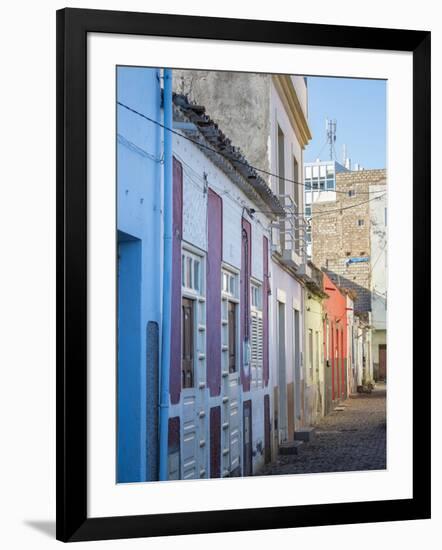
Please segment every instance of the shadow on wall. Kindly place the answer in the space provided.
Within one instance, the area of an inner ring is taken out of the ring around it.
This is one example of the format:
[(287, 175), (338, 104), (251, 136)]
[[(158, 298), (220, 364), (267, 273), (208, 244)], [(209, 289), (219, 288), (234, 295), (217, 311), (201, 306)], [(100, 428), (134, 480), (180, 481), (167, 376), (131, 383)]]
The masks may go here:
[(351, 290), (356, 293), (356, 298), (354, 302), (354, 307), (355, 313), (362, 313), (372, 311), (372, 306), (371, 291), (365, 287), (356, 283), (356, 281), (328, 269), (324, 269), (325, 272), (336, 285), (343, 289)]

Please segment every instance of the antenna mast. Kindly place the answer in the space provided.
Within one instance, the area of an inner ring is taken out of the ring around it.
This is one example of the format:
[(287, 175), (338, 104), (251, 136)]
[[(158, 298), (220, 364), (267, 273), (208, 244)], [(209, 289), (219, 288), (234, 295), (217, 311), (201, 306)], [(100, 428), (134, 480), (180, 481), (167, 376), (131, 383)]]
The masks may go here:
[(327, 143), (329, 147), (329, 156), (332, 161), (335, 156), (334, 147), (336, 140), (336, 133), (337, 123), (336, 119), (326, 119), (326, 129)]

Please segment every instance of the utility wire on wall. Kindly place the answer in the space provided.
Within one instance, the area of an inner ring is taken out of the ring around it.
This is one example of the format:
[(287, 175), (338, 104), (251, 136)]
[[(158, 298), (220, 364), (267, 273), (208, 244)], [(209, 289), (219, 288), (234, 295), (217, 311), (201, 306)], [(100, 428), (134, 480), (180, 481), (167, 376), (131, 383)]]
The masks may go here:
[[(297, 215), (305, 215), (308, 219), (314, 218), (331, 213), (338, 212), (358, 207), (374, 200), (377, 200), (381, 198), (386, 195), (386, 191), (382, 194), (362, 202), (358, 203), (357, 204), (330, 210), (325, 210), (316, 214), (308, 214), (305, 212), (298, 212)], [(271, 211), (260, 211), (256, 210), (256, 212), (265, 213), (271, 213)]]
[[(198, 146), (221, 156), (231, 163), (235, 163), (250, 167), (256, 171), (271, 177), (303, 187), (307, 187), (306, 184), (295, 180), (278, 175), (252, 165), (245, 161), (238, 159), (231, 159), (226, 157), (219, 151), (209, 146), (191, 138), (173, 129), (166, 126), (160, 122), (147, 116), (142, 113), (119, 101), (116, 101), (118, 105), (150, 122), (159, 126), (164, 129), (181, 138), (185, 139)], [(330, 192), (348, 194), (348, 191), (334, 189), (328, 191)], [(365, 194), (369, 195), (378, 192), (378, 191), (358, 192), (358, 194)]]
[[(317, 214), (306, 216), (309, 219), (335, 212), (339, 212), (343, 210), (346, 210), (360, 206), (372, 201), (379, 199), (386, 195), (386, 192), (378, 196), (356, 204), (345, 207), (329, 210), (324, 211)], [(242, 206), (246, 203), (239, 197), (233, 197), (230, 191), (223, 189), (217, 187), (211, 184), (211, 187), (221, 195), (221, 196), (228, 195), (232, 198), (233, 201), (239, 201)], [(194, 174), (196, 178), (200, 179), (200, 181), (204, 181), (202, 177), (179, 155), (176, 155), (179, 160)], [(262, 210), (252, 209), (253, 213), (272, 214), (274, 213), (271, 211), (266, 211)], [(204, 191), (204, 187), (199, 185), (193, 181), (194, 185), (195, 185), (202, 191)], [(306, 212), (298, 212), (297, 215), (306, 215)], [(189, 176), (188, 174), (189, 179), (193, 179)]]

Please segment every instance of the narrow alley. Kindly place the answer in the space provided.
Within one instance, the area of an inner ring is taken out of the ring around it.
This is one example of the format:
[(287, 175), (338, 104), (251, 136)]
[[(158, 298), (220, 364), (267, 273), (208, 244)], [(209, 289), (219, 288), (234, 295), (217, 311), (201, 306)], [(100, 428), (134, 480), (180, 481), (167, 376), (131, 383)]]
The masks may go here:
[(344, 410), (335, 410), (329, 415), (321, 419), (311, 441), (303, 444), (299, 447), (297, 455), (279, 456), (277, 461), (269, 465), (261, 471), (259, 475), (274, 475), (304, 473), (368, 470), (386, 469), (386, 384), (378, 384), (371, 394), (359, 394), (353, 395), (336, 408)]

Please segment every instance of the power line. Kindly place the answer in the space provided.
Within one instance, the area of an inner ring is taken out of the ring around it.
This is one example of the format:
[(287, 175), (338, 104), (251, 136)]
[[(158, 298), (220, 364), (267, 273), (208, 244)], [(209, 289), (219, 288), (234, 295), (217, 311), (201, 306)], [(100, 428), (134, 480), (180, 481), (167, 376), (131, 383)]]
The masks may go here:
[(336, 212), (342, 212), (340, 211), (351, 209), (370, 202), (374, 200), (377, 200), (381, 198), (386, 195), (385, 191), (383, 194), (372, 198), (354, 205), (346, 206), (348, 207), (343, 207), (332, 210), (323, 211), (318, 213), (313, 216), (316, 217), (326, 214)]
[[(335, 209), (323, 211), (315, 214), (310, 214), (310, 215), (305, 212), (297, 212), (297, 215), (305, 215), (305, 217), (309, 219), (314, 218), (331, 213), (335, 212), (339, 212), (353, 208), (355, 208), (359, 206), (367, 203), (381, 198), (387, 194), (385, 193), (372, 198), (354, 205), (352, 205)], [(256, 212), (265, 213), (271, 213), (271, 211), (261, 211), (255, 210)]]
[[(194, 168), (190, 165), (178, 154), (174, 153), (177, 158), (184, 166), (184, 172), (188, 180), (199, 190), (204, 194), (205, 192), (205, 186), (206, 182), (202, 176), (196, 172)], [(209, 187), (215, 191), (221, 196), (226, 196), (234, 205), (238, 207), (238, 211), (246, 209), (250, 216), (250, 207), (248, 207), (246, 202), (239, 196), (235, 197), (229, 189), (223, 189), (213, 184), (209, 184)], [(255, 220), (267, 234), (271, 234), (271, 228), (266, 226), (256, 217)], [(204, 184), (200, 185), (192, 176), (189, 172), (192, 172), (195, 178)], [(255, 209), (254, 212), (258, 212)]]
[[(303, 187), (307, 187), (306, 184), (298, 181), (275, 174), (250, 164), (244, 160), (228, 158), (224, 156), (221, 152), (209, 146), (191, 138), (173, 129), (166, 126), (160, 122), (146, 115), (119, 101), (116, 101), (118, 105), (150, 122), (159, 126), (164, 129), (181, 138), (185, 139), (198, 146), (221, 156), (230, 162), (235, 162), (251, 168), (258, 172), (265, 174), (265, 175)], [(335, 190), (329, 190), (336, 193), (341, 193), (348, 194), (348, 191), (333, 189)], [(357, 194), (365, 194), (369, 195), (377, 192), (375, 191), (361, 192)]]
[[(354, 208), (367, 203), (381, 198), (387, 194), (383, 193), (384, 194), (372, 198), (354, 205), (349, 206), (331, 210), (324, 211), (314, 215), (304, 216), (309, 219), (323, 215), (333, 212)], [(230, 191), (211, 185), (211, 187), (215, 190), (221, 195), (228, 195), (235, 201), (240, 201), (241, 203), (245, 202), (238, 197), (234, 198)], [(177, 158), (190, 170), (191, 170), (200, 181), (204, 182), (203, 177), (198, 174), (191, 165), (188, 164), (181, 156), (177, 154)], [(273, 211), (268, 211), (253, 209), (253, 212), (265, 214), (273, 214)], [(296, 212), (298, 216), (307, 214), (305, 212)], [(198, 186), (202, 192), (204, 188)], [(287, 213), (288, 217), (291, 213)]]
[(370, 274), (372, 273), (375, 266), (381, 257), (387, 245), (387, 240), (385, 240), (384, 244), (379, 253), (375, 261), (371, 266), (370, 270)]

